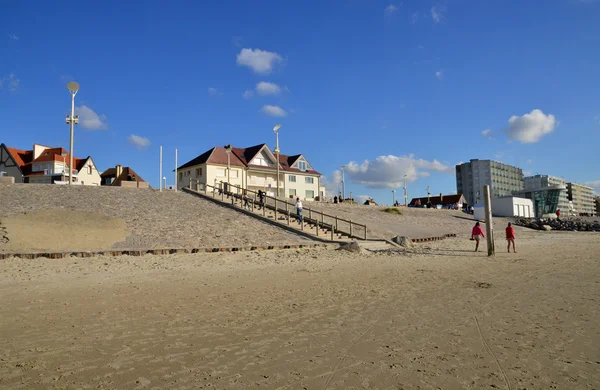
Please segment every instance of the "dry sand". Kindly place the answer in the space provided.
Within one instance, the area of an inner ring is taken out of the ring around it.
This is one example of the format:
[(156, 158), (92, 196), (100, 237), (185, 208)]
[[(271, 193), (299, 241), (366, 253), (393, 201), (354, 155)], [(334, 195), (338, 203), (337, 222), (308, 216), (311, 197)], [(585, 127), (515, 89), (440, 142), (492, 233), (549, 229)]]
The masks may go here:
[(517, 254), (503, 253), (504, 243), (498, 239), (499, 254), (493, 259), (472, 251), (472, 244), (465, 236), (397, 252), (368, 253), (361, 255), (326, 250), (249, 253), (47, 260), (8, 260), (0, 263), (0, 294), (2, 305), (0, 321), (0, 389), (59, 389), (76, 388), (121, 389), (414, 389), (600, 389), (600, 235), (594, 233), (534, 232), (517, 228)]

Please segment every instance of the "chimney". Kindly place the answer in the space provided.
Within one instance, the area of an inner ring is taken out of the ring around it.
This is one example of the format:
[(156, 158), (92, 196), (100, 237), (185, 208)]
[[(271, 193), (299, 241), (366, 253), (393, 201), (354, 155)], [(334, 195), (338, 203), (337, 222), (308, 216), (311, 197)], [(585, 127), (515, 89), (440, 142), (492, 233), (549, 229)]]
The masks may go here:
[(118, 164), (116, 166), (116, 178), (118, 178), (122, 173), (122, 166)]

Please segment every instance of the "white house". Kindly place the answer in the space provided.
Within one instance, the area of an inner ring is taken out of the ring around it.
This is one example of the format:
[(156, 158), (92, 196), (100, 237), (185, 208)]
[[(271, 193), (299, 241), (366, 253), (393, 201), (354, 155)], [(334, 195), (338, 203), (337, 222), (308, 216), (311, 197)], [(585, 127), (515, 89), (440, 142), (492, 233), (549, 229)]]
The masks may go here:
[(8, 147), (3, 144), (0, 147), (0, 157), (2, 157), (0, 164), (0, 171), (3, 165), (9, 176), (14, 176), (17, 183), (56, 184), (68, 182), (70, 172), (72, 173), (74, 183), (81, 185), (86, 185), (99, 186), (101, 182), (100, 174), (97, 169), (91, 157), (83, 158), (84, 159), (73, 157), (73, 169), (69, 170), (69, 163), (70, 157), (67, 151), (62, 148), (55, 148), (34, 144), (32, 150), (22, 150)]
[[(178, 188), (188, 186), (191, 179), (205, 185), (219, 186), (221, 182), (239, 186), (245, 189), (265, 191), (269, 196), (276, 196), (278, 186), (280, 196), (295, 198), (298, 197), (303, 200), (313, 200), (320, 195), (320, 189), (323, 191), (320, 181), (321, 174), (315, 170), (305, 157), (300, 154), (292, 156), (280, 154), (278, 163), (276, 157), (266, 144), (261, 144), (246, 148), (232, 147), (229, 156), (226, 149), (222, 147), (214, 147), (190, 161), (177, 168), (178, 182)], [(279, 180), (277, 180), (277, 165), (279, 165)]]

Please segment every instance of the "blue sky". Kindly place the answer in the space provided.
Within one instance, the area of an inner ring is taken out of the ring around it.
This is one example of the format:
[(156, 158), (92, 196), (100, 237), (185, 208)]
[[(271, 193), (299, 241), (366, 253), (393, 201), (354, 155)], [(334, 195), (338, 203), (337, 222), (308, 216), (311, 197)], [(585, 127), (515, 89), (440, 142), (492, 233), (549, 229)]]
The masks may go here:
[(346, 165), (346, 192), (371, 196), (383, 203), (391, 203), (391, 190), (399, 187), (404, 174), (408, 174), (409, 197), (424, 195), (429, 184), (432, 193), (455, 193), (454, 164), (474, 158), (492, 159), (519, 166), (527, 172), (549, 174), (600, 187), (600, 76), (600, 0), (482, 1), (478, 0), (416, 1), (349, 0), (345, 1), (265, 1), (169, 2), (64, 2), (24, 1), (5, 3), (0, 18), (0, 141), (17, 148), (30, 148), (33, 143), (68, 147), (69, 129), (63, 118), (71, 107), (66, 82), (75, 79), (82, 87), (76, 98), (81, 124), (76, 127), (75, 155), (83, 157), (91, 154), (99, 168), (106, 169), (118, 163), (132, 167), (154, 186), (158, 186), (158, 147), (164, 145), (166, 169), (174, 166), (174, 150), (178, 147), (181, 164), (216, 145), (248, 146), (265, 142), (274, 145), (273, 125), (281, 122), (280, 138), (282, 154), (303, 153), (328, 180), (331, 189), (339, 189), (339, 167)]

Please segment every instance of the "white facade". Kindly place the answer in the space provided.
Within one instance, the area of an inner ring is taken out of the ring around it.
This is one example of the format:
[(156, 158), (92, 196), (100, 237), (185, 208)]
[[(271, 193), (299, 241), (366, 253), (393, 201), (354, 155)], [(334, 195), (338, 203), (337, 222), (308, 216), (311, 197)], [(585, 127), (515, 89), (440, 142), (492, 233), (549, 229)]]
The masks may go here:
[(493, 216), (504, 217), (515, 217), (534, 218), (534, 210), (533, 201), (529, 199), (516, 197), (503, 197), (499, 198), (492, 198), (492, 212)]

